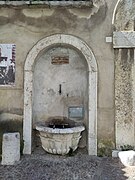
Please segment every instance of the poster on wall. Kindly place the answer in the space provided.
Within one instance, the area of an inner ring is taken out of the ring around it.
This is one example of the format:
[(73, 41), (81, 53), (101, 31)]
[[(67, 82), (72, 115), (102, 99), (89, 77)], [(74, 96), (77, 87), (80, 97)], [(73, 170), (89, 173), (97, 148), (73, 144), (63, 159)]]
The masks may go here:
[(16, 48), (15, 44), (0, 44), (0, 85), (14, 85), (15, 83), (15, 58)]

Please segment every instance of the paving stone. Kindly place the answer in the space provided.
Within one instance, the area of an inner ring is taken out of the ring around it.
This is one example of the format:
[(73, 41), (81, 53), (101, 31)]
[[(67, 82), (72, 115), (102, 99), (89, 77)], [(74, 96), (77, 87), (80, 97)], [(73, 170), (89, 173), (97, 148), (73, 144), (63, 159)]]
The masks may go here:
[(66, 155), (64, 156), (48, 154), (40, 148), (36, 148), (36, 150), (31, 154), (33, 155), (23, 155), (19, 163), (14, 165), (15, 166), (4, 166), (0, 165), (0, 180), (133, 180), (135, 176), (135, 169), (134, 167), (130, 168), (124, 167), (120, 161), (119, 158), (101, 157), (91, 156), (87, 155), (87, 153), (86, 149), (79, 150), (72, 154), (72, 156)]

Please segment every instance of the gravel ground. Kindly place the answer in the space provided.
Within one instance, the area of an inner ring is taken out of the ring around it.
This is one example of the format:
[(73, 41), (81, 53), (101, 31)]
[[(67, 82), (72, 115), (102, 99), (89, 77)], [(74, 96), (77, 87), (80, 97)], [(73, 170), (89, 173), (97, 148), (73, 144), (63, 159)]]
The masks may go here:
[(71, 156), (67, 155), (68, 156), (63, 156), (53, 155), (46, 153), (40, 148), (36, 148), (36, 150), (31, 154), (33, 155), (23, 155), (21, 158), (20, 162), (15, 165), (11, 166), (4, 166), (0, 165), (0, 180), (128, 180), (134, 180), (135, 178), (135, 167), (130, 168), (128, 167), (125, 168), (119, 161), (119, 159), (115, 158), (109, 158), (105, 157), (103, 158), (92, 156), (88, 156), (85, 149), (81, 150), (78, 151)]

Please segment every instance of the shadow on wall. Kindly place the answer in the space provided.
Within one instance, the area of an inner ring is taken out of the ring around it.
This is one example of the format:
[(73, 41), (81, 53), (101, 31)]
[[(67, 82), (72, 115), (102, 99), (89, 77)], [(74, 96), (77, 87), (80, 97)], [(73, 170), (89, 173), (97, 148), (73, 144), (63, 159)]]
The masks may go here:
[(21, 147), (21, 152), (22, 154), (23, 146), (23, 127), (22, 116), (20, 115), (8, 113), (1, 113), (0, 116), (0, 154), (2, 154), (2, 142), (3, 134), (5, 133), (18, 132), (20, 133), (21, 145), (20, 143)]

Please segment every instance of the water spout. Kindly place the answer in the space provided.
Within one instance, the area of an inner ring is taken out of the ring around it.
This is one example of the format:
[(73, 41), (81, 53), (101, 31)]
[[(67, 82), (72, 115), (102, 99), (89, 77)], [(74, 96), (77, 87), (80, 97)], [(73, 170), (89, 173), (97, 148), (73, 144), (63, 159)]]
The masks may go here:
[(62, 86), (63, 85), (59, 84), (59, 95), (63, 94), (62, 93)]

